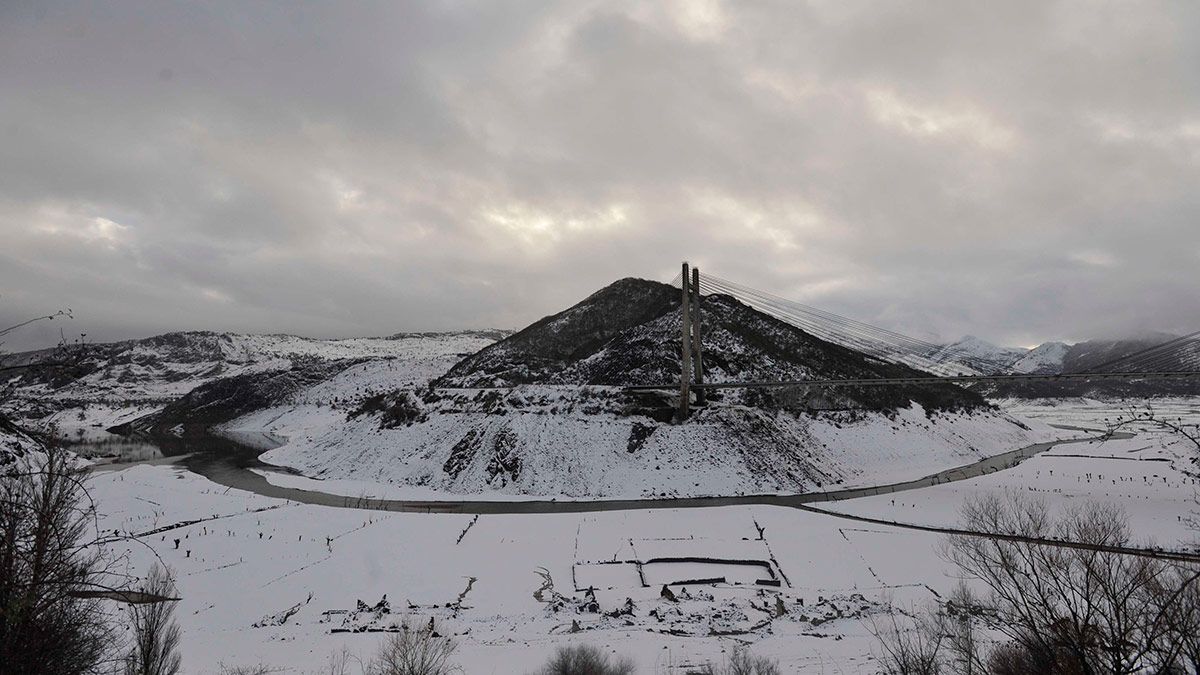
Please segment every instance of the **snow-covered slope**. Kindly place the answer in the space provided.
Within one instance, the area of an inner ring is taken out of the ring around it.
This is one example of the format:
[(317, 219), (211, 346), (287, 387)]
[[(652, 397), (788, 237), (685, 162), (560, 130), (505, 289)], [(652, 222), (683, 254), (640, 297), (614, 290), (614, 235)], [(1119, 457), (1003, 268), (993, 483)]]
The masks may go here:
[(1046, 342), (1032, 349), (1010, 366), (1009, 371), (1014, 374), (1049, 374), (1062, 372), (1063, 360), (1072, 346), (1062, 342)]

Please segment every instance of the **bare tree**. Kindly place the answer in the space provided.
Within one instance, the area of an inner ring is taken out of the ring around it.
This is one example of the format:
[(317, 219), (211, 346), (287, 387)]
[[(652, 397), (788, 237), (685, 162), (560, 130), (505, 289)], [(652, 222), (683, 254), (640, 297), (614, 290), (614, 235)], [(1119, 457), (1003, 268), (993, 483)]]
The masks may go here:
[(984, 608), (966, 583), (959, 581), (939, 616), (941, 630), (945, 636), (950, 662), (955, 672), (965, 675), (975, 675), (986, 672), (986, 666), (981, 660), (979, 640), (977, 634), (976, 617), (984, 612)]
[(176, 588), (166, 568), (155, 564), (142, 588), (142, 592), (155, 598), (152, 602), (131, 604), (129, 609), (133, 635), (133, 643), (127, 655), (124, 669), (125, 675), (177, 675), (181, 669), (181, 657), (179, 650), (181, 635), (179, 628), (173, 617), (175, 600), (158, 599), (174, 596)]
[(1148, 427), (1157, 427), (1173, 434), (1186, 441), (1193, 446), (1196, 453), (1195, 461), (1200, 464), (1200, 424), (1188, 424), (1180, 417), (1172, 419), (1158, 414), (1151, 405), (1147, 404), (1143, 407), (1130, 407), (1114, 418), (1104, 418), (1105, 432), (1101, 439), (1106, 440), (1113, 438), (1115, 434), (1127, 428)]
[(6, 673), (53, 673), (65, 675), (94, 672), (112, 656), (112, 621), (99, 600), (86, 596), (98, 590), (111, 590), (103, 548), (107, 541), (95, 528), (95, 509), (87, 494), (81, 475), (72, 469), (68, 453), (51, 446), (38, 462), (28, 458), (6, 467), (0, 478), (0, 661)]
[[(982, 582), (990, 591), (999, 620), (998, 628), (1012, 643), (1002, 655), (1012, 664), (1046, 664), (1052, 672), (1122, 675), (1174, 667), (1181, 649), (1178, 626), (1183, 615), (1181, 608), (1200, 572), (1160, 559), (1109, 552), (1102, 548), (1127, 546), (1130, 538), (1123, 513), (1111, 505), (1099, 504), (1065, 508), (1062, 517), (1053, 519), (1044, 503), (1010, 494), (1004, 498), (992, 495), (969, 501), (963, 511), (964, 529), (1001, 535), (997, 537), (952, 536), (946, 549), (948, 556), (966, 576)], [(1057, 547), (1052, 540), (1071, 541), (1083, 546)]]
[(536, 675), (630, 675), (636, 671), (632, 661), (624, 657), (613, 660), (599, 648), (592, 645), (572, 645), (558, 648), (548, 662), (538, 671)]
[(371, 675), (448, 675), (461, 671), (450, 661), (458, 646), (452, 639), (437, 635), (431, 625), (415, 628), (405, 623), (400, 631), (389, 635), (370, 664), (367, 672)]
[[(1171, 625), (1172, 629), (1178, 638), (1179, 648), (1178, 661), (1192, 673), (1200, 673), (1200, 582), (1183, 585), (1184, 591), (1181, 595), (1177, 610)], [(1186, 575), (1186, 570), (1178, 573)]]

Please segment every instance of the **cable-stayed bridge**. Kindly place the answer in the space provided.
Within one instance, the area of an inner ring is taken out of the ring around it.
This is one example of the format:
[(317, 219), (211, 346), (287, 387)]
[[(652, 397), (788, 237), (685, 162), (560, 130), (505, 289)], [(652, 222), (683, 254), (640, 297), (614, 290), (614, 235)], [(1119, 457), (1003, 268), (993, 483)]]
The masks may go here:
[[(681, 375), (679, 382), (630, 386), (630, 390), (680, 389), (680, 413), (686, 417), (691, 396), (690, 391), (695, 390), (698, 402), (702, 402), (705, 390), (732, 388), (786, 387), (885, 386), (923, 384), (933, 381), (956, 383), (1071, 380), (1200, 378), (1200, 330), (1130, 353), (1121, 355), (1091, 367), (1085, 372), (1026, 374), (988, 374), (984, 363), (973, 363), (973, 355), (948, 352), (943, 346), (787, 299), (765, 291), (709, 274), (704, 275), (684, 262), (681, 272), (672, 282), (682, 292)], [(761, 312), (803, 330), (820, 339), (849, 348), (885, 362), (906, 365), (928, 374), (913, 377), (784, 381), (704, 382), (701, 319), (704, 295), (727, 294)], [(1179, 370), (1176, 364), (1190, 362), (1188, 370)]]

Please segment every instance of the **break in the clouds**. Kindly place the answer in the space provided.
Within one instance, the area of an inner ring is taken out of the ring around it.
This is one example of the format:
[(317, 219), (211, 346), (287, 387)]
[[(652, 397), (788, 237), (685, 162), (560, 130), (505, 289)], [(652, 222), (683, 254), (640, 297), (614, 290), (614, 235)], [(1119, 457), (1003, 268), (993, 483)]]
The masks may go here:
[(684, 256), (722, 276), (910, 334), (954, 338), (966, 332), (1011, 345), (1153, 329), (1179, 331), (1200, 327), (1200, 4), (1187, 2), (661, 2), (164, 3), (157, 0), (62, 3), (0, 2), (0, 319), (9, 322), (62, 307), (76, 310), (71, 328), (102, 340), (179, 329), (277, 331), (329, 336), (524, 324), (625, 275), (670, 279)]

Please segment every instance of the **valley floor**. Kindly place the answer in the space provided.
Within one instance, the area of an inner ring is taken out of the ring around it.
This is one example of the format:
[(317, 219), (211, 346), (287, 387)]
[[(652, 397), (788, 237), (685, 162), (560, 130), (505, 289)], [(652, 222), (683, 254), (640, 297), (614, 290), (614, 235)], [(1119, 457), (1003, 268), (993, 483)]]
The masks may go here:
[[(304, 505), (226, 488), (170, 464), (146, 464), (95, 473), (90, 485), (103, 513), (102, 527), (143, 534), (128, 550), (130, 571), (143, 572), (157, 556), (175, 571), (182, 596), (178, 609), (187, 672), (216, 672), (220, 666), (263, 664), (288, 673), (321, 673), (331, 654), (343, 649), (368, 658), (390, 627), (407, 620), (455, 636), (460, 645), (456, 658), (468, 675), (531, 672), (560, 644), (589, 643), (633, 657), (642, 673), (680, 674), (741, 644), (779, 661), (785, 673), (877, 673), (870, 621), (890, 605), (909, 611), (945, 596), (957, 581), (938, 551), (942, 536), (904, 525), (954, 525), (960, 504), (975, 495), (1014, 490), (1063, 506), (1090, 499), (1115, 501), (1125, 508), (1138, 541), (1174, 549), (1195, 548), (1200, 518), (1194, 449), (1177, 438), (1146, 428), (1128, 439), (1061, 446), (1005, 471), (914, 491), (817, 505), (830, 513), (766, 506), (613, 511), (597, 513), (484, 516), (395, 513)], [(1019, 418), (1090, 428), (1120, 410), (1111, 404), (1074, 402), (1051, 405), (1008, 406)], [(1200, 420), (1196, 401), (1174, 401), (1160, 407), (1173, 417)], [(672, 584), (675, 601), (661, 597), (662, 584)], [(1063, 438), (1090, 432), (1060, 429)]]

